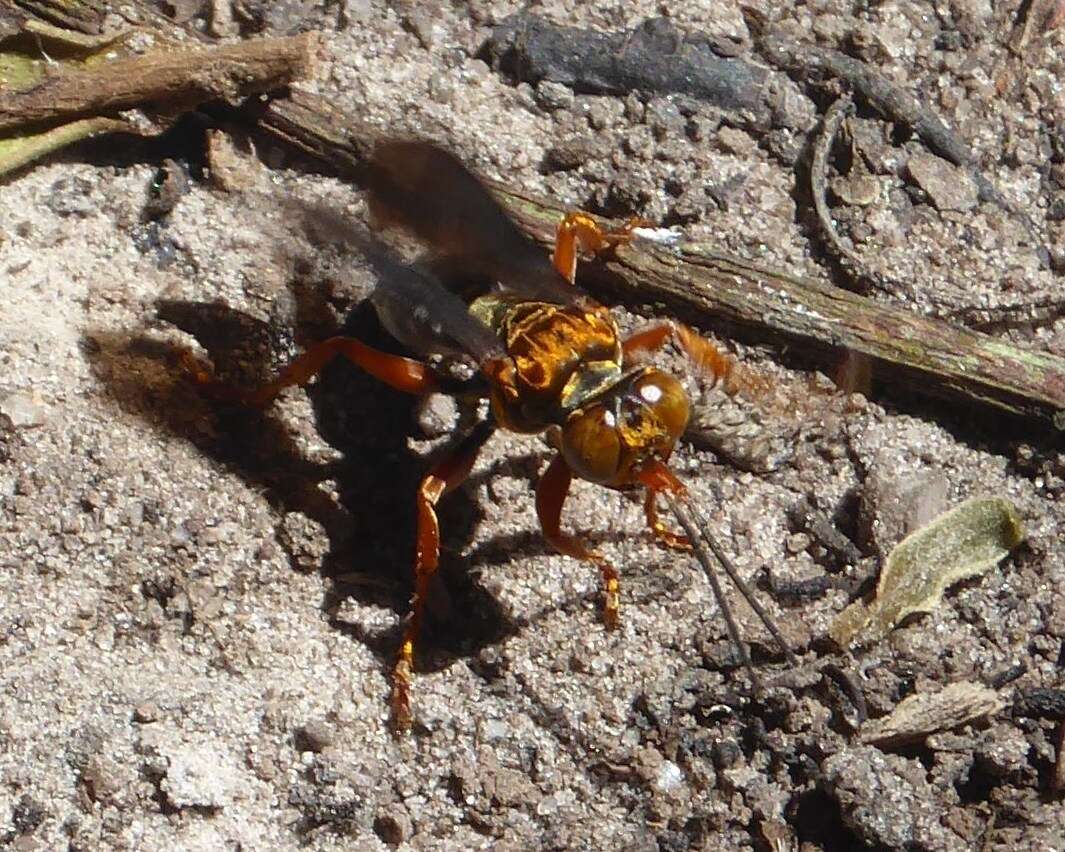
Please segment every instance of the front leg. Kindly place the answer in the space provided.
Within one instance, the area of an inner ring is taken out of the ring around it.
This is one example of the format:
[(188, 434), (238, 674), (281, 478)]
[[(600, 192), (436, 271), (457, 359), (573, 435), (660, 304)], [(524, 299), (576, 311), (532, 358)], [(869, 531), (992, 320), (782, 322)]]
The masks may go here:
[(572, 471), (559, 454), (552, 461), (538, 484), (536, 494), (536, 509), (545, 539), (560, 553), (595, 564), (599, 568), (604, 584), (604, 595), (603, 622), (608, 629), (616, 629), (619, 625), (620, 585), (618, 571), (597, 551), (587, 547), (575, 537), (561, 531), (561, 512), (572, 481)]
[(557, 227), (553, 263), (558, 272), (572, 284), (575, 280), (578, 248), (593, 255), (603, 251), (607, 248), (630, 241), (633, 236), (633, 230), (646, 224), (642, 219), (630, 219), (619, 231), (605, 231), (592, 217), (580, 212), (570, 212), (564, 216)]
[(692, 551), (692, 546), (687, 536), (671, 531), (659, 517), (657, 507), (657, 501), (660, 491), (652, 488), (647, 488), (645, 496), (644, 508), (647, 525), (653, 536), (669, 549), (688, 552)]
[(724, 386), (729, 393), (734, 393), (738, 390), (736, 365), (733, 359), (686, 325), (670, 320), (665, 320), (631, 335), (622, 342), (623, 353), (627, 358), (637, 353), (658, 351), (667, 341), (674, 340), (691, 362), (705, 375)]

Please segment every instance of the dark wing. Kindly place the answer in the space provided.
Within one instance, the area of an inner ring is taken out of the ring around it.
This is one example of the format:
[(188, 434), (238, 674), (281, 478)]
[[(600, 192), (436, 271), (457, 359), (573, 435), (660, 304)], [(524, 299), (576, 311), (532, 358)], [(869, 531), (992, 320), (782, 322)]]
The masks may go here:
[(481, 365), (485, 360), (505, 356), (502, 343), (493, 331), (470, 313), (467, 305), (437, 279), (420, 268), (402, 263), (379, 244), (359, 247), (378, 275), (378, 282), (370, 298), (383, 325), (395, 338), (415, 351), (425, 354), (442, 353), (464, 353), (471, 356)]
[(366, 259), (376, 274), (378, 281), (370, 298), (385, 328), (398, 340), (417, 352), (424, 354), (463, 353), (471, 356), (480, 364), (486, 360), (504, 355), (502, 343), (491, 329), (470, 314), (468, 306), (429, 272), (404, 262), (363, 227), (355, 225), (326, 206), (302, 202), (299, 207), (307, 226), (321, 239), (354, 248)]
[(481, 182), (454, 155), (428, 142), (392, 140), (379, 143), (368, 165), (366, 182), (372, 213), (385, 225), (393, 224), (405, 228), (442, 255), (461, 264), (472, 275), (498, 281), (506, 290), (531, 299), (574, 305), (585, 297), (557, 272), (544, 250), (520, 230)]

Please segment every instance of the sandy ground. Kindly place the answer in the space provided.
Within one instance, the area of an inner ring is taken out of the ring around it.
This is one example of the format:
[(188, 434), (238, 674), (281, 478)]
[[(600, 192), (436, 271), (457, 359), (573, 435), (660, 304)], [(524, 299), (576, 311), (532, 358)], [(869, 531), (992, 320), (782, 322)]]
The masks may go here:
[[(300, 346), (346, 326), (381, 341), (363, 299), (374, 282), (356, 258), (318, 243), (292, 214), (293, 204), (324, 204), (356, 220), (364, 214), (359, 192), (258, 141), (257, 157), (238, 153), (234, 190), (197, 180), (160, 225), (141, 217), (162, 153), (145, 147), (118, 159), (103, 145), (31, 169), (0, 187), (0, 763), (0, 836), (20, 850), (432, 848), (587, 849), (950, 849), (1065, 848), (1062, 802), (1050, 790), (1058, 723), (1010, 714), (1019, 691), (1059, 687), (1065, 605), (1061, 547), (1065, 464), (1043, 430), (989, 425), (981, 413), (904, 401), (889, 387), (873, 402), (825, 397), (799, 418), (766, 413), (767, 427), (789, 437), (790, 456), (769, 473), (751, 474), (686, 445), (674, 463), (747, 577), (811, 578), (837, 567), (787, 520), (787, 509), (805, 496), (873, 557), (890, 548), (892, 501), (923, 516), (979, 493), (1015, 501), (1030, 537), (1016, 554), (855, 658), (871, 716), (885, 715), (905, 696), (1023, 666), (994, 718), (895, 752), (857, 744), (815, 676), (751, 702), (705, 579), (692, 562), (648, 543), (637, 503), (586, 484), (575, 487), (565, 521), (599, 546), (623, 571), (623, 629), (607, 635), (598, 619), (598, 576), (584, 565), (549, 553), (538, 536), (531, 489), (551, 455), (541, 440), (497, 436), (442, 513), (446, 553), (415, 686), (416, 730), (398, 742), (387, 731), (388, 676), (409, 597), (413, 490), (453, 413), (438, 399), (424, 410), (341, 364), (260, 415), (226, 411), (201, 399), (181, 374), (179, 353), (229, 352), (224, 368), (247, 383), (268, 375)], [(516, 5), (488, 0), (427, 11), (421, 5), (350, 0), (345, 5), (275, 4), (268, 31), (325, 30), (316, 89), (386, 130), (444, 142), (483, 173), (580, 206), (674, 223), (743, 256), (806, 274), (828, 275), (801, 176), (755, 133), (733, 127), (709, 106), (640, 96), (596, 97), (507, 81), (474, 56), (493, 25)], [(1005, 49), (1019, 4), (883, 2), (855, 18), (840, 0), (805, 4), (781, 25), (824, 46), (856, 49), (951, 123), (1011, 204), (1028, 212), (1056, 264), (1064, 248), (1065, 158), (1062, 30), (1035, 36), (1019, 58)], [(903, 165), (926, 150), (866, 116), (855, 123), (884, 161), (865, 203), (838, 205), (840, 227), (868, 268), (909, 284), (894, 300), (937, 315), (1054, 298), (1061, 286), (1015, 218), (989, 202), (941, 211)], [(848, 598), (840, 589), (801, 604), (762, 595), (808, 667), (830, 653), (824, 632)], [(608, 4), (537, 3), (535, 11), (561, 23), (609, 30), (637, 25), (665, 4), (625, 0)], [(676, 25), (746, 44), (744, 21), (733, 3), (687, 4)], [(992, 330), (1018, 344), (1065, 355), (1065, 323), (1053, 319)], [(791, 136), (796, 151), (830, 99), (794, 85)], [(735, 348), (742, 359), (802, 396), (808, 377), (780, 366), (779, 353)], [(783, 670), (750, 611), (738, 612), (767, 681)], [(578, 167), (546, 168), (546, 152), (564, 142), (587, 153)]]

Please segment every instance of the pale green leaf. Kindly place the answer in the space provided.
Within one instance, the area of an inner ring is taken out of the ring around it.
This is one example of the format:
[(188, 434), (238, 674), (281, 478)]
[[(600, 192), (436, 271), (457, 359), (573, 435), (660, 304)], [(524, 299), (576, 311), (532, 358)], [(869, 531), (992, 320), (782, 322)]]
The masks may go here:
[(1001, 497), (972, 498), (943, 514), (899, 543), (887, 558), (879, 580), (875, 597), (870, 603), (856, 601), (838, 615), (828, 633), (843, 648), (855, 642), (867, 643), (880, 639), (909, 614), (932, 611), (939, 603), (945, 590), (958, 581), (982, 574), (1007, 555), (1024, 537), (1023, 527), (1014, 505)]

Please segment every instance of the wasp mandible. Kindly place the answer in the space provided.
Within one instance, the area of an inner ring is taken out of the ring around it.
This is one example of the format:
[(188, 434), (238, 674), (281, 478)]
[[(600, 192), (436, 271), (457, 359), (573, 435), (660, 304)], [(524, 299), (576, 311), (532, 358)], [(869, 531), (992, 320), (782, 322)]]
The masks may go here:
[[(603, 621), (609, 629), (619, 625), (620, 588), (617, 570), (604, 556), (561, 528), (562, 509), (574, 477), (616, 490), (643, 490), (646, 521), (654, 535), (669, 547), (689, 549), (699, 533), (681, 502), (686, 489), (666, 465), (689, 420), (689, 400), (677, 378), (633, 358), (674, 341), (700, 372), (733, 393), (743, 389), (745, 379), (730, 357), (682, 323), (666, 320), (623, 339), (611, 312), (574, 285), (578, 252), (596, 253), (633, 239), (634, 225), (608, 232), (586, 214), (570, 213), (559, 223), (553, 255), (549, 256), (513, 222), (483, 184), (452, 153), (423, 141), (392, 140), (379, 143), (363, 174), (373, 218), (383, 226), (406, 229), (439, 256), (472, 277), (493, 282), (491, 289), (467, 303), (425, 268), (401, 263), (374, 240), (361, 247), (380, 278), (371, 299), (386, 330), (414, 351), (423, 353), (460, 352), (476, 361), (490, 413), (476, 425), (424, 476), (416, 493), (417, 523), (412, 608), (394, 669), (391, 706), (394, 727), (401, 731), (411, 726), (411, 683), (417, 642), (432, 577), (439, 563), (440, 533), (435, 506), (467, 478), (481, 449), (497, 428), (524, 434), (545, 433), (556, 453), (536, 487), (535, 506), (544, 537), (559, 552), (597, 565), (604, 585)], [(265, 405), (287, 387), (306, 383), (335, 357), (341, 355), (391, 387), (414, 395), (445, 390), (442, 377), (423, 361), (378, 351), (351, 337), (335, 336), (315, 346), (291, 363), (273, 382), (240, 398), (251, 405)], [(792, 660), (776, 629), (716, 545), (711, 546)], [(660, 495), (670, 502), (687, 535), (671, 532), (656, 511)], [(703, 549), (695, 547), (720, 601), (724, 601)], [(750, 659), (727, 612), (729, 632), (749, 668)]]

